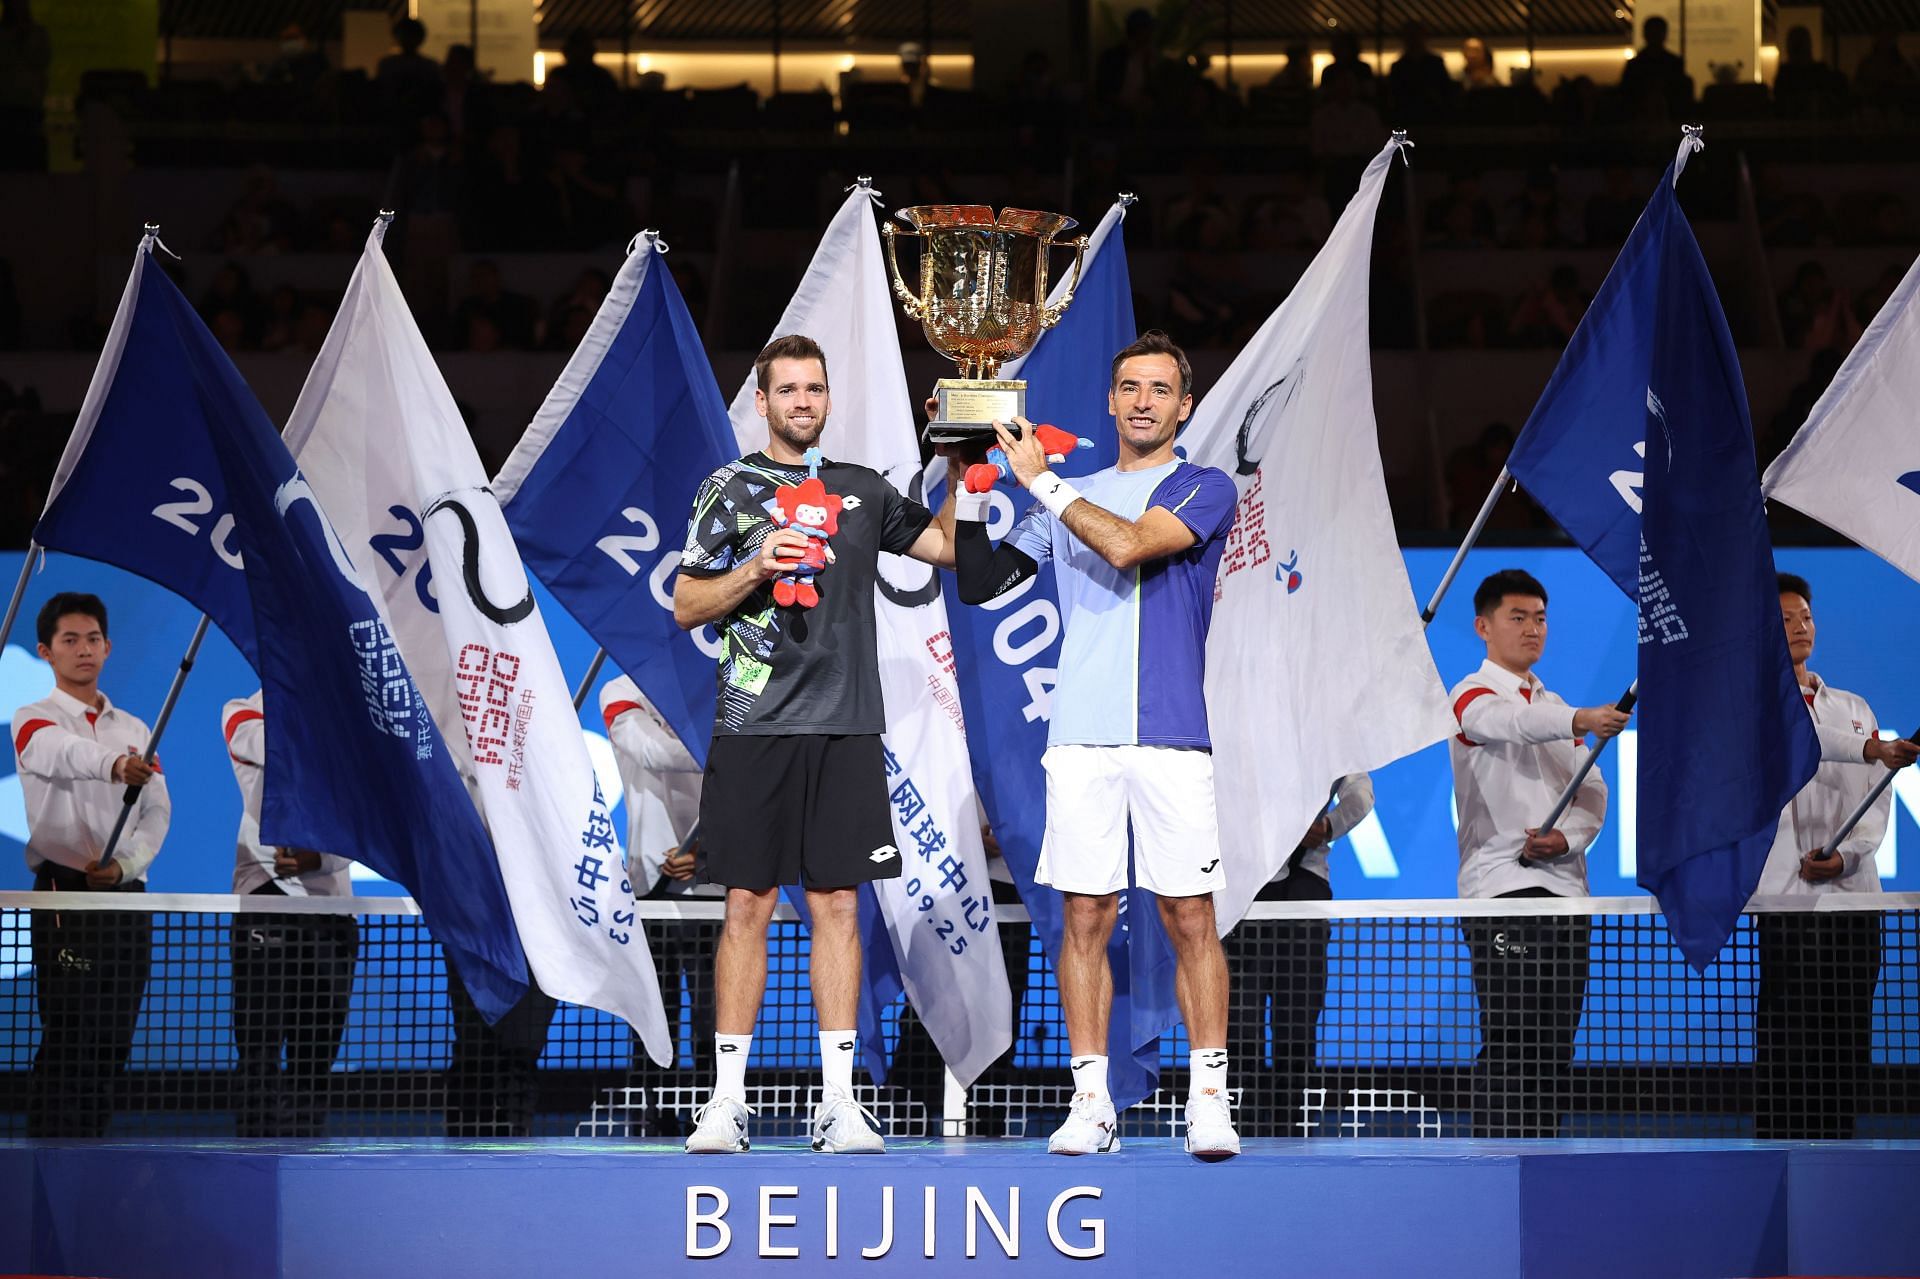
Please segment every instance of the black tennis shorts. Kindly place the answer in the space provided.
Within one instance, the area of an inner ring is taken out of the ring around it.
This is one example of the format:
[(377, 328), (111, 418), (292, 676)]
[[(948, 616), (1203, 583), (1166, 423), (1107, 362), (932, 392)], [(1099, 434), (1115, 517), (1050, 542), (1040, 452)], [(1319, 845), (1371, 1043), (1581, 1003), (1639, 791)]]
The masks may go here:
[(727, 735), (714, 737), (705, 771), (700, 813), (699, 877), (706, 882), (759, 891), (786, 884), (826, 890), (900, 875), (903, 860), (895, 843), (881, 738), (877, 735)]

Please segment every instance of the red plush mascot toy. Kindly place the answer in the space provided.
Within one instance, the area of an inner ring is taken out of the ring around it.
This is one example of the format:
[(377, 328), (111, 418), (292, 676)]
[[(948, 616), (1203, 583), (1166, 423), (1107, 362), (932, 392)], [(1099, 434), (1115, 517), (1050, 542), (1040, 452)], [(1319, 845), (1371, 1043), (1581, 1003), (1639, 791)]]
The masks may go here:
[(828, 493), (818, 474), (819, 456), (817, 450), (808, 450), (809, 476), (798, 485), (784, 485), (776, 489), (772, 517), (777, 527), (797, 529), (809, 539), (806, 550), (789, 571), (774, 582), (773, 597), (777, 606), (812, 608), (819, 603), (819, 595), (813, 579), (819, 570), (835, 560), (828, 539), (838, 533), (838, 517), (843, 507), (842, 497)]

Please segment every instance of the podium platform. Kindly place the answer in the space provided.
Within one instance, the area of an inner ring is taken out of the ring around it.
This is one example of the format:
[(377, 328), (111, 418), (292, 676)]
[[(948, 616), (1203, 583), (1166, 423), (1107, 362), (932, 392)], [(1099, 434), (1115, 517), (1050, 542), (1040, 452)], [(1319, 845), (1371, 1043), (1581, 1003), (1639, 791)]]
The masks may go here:
[(1920, 1272), (1920, 1143), (1388, 1140), (1251, 1141), (1240, 1159), (1202, 1165), (1165, 1138), (1135, 1139), (1114, 1156), (1061, 1159), (1035, 1141), (896, 1141), (883, 1157), (827, 1156), (778, 1142), (744, 1155), (695, 1158), (658, 1143), (565, 1140), (521, 1142), (12, 1142), (0, 1147), (0, 1179), (21, 1211), (0, 1218), (0, 1272), (108, 1276), (112, 1279), (341, 1279), (346, 1276), (732, 1275), (752, 1272), (909, 1274), (1422, 1276), (1426, 1277), (1912, 1275)]

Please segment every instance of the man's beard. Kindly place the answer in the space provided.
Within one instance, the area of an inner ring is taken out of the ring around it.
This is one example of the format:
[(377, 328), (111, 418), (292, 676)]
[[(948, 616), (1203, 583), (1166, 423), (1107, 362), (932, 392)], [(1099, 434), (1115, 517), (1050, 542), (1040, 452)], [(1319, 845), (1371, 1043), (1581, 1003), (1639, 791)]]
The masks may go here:
[(815, 444), (823, 431), (826, 419), (824, 413), (816, 414), (812, 428), (804, 428), (791, 426), (786, 416), (769, 413), (768, 420), (770, 432), (789, 447), (797, 451), (803, 451)]

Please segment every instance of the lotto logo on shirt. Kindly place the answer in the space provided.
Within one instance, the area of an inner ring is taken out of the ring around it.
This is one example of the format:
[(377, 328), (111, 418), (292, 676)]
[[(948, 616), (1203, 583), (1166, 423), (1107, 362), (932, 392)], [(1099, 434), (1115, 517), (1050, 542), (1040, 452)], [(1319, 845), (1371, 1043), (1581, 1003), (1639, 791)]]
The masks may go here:
[(474, 765), (502, 764), (513, 726), (511, 707), (522, 661), (517, 655), (476, 643), (468, 643), (461, 649), (454, 673), (459, 704), (469, 734)]

